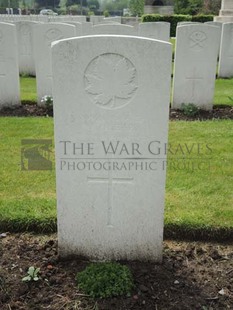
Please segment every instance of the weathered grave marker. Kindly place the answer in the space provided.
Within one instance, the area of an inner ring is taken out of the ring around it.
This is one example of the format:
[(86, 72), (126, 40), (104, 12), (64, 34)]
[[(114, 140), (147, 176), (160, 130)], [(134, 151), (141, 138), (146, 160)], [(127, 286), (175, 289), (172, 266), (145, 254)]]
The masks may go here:
[(227, 23), (223, 24), (222, 36), (220, 50), (219, 65), (218, 76), (224, 78), (228, 78), (233, 77), (233, 23)]
[(20, 97), (19, 76), (18, 59), (17, 46), (16, 29), (15, 25), (10, 24), (1, 22), (0, 25), (0, 107), (5, 106), (20, 105)]
[(148, 22), (144, 23), (141, 23), (139, 24), (138, 33), (139, 36), (142, 36), (158, 40), (166, 41), (168, 42), (170, 38), (170, 23), (164, 22)]
[(32, 21), (18, 21), (16, 22), (15, 22), (17, 33), (18, 48), (19, 66), (19, 72), (23, 74), (28, 74), (34, 76), (35, 76), (35, 64), (33, 46), (33, 26), (39, 23)]
[(221, 32), (220, 28), (207, 25), (186, 25), (177, 27), (177, 35), (176, 44), (175, 63), (173, 85), (173, 107), (178, 109), (182, 108), (182, 104), (187, 104), (191, 103), (201, 108), (208, 110), (212, 109), (214, 93), (216, 72), (217, 61), (219, 46), (219, 40)]
[(51, 43), (57, 40), (69, 37), (75, 37), (76, 33), (76, 29), (73, 25), (58, 23), (49, 23), (47, 24), (39, 24), (34, 26), (33, 33), (34, 51), (36, 67), (36, 72), (37, 80), (36, 78), (37, 86), (37, 101), (38, 105), (41, 105), (41, 100), (43, 96), (47, 95), (52, 96), (52, 89), (51, 54)]
[(116, 24), (97, 24), (99, 25), (94, 25), (92, 28), (92, 33), (93, 35), (98, 34), (103, 34), (124, 35), (136, 35), (137, 33), (136, 29), (132, 26), (128, 25)]
[(166, 154), (159, 151), (167, 142), (172, 51), (170, 43), (128, 36), (112, 36), (105, 35), (76, 38), (55, 42), (52, 48), (54, 105), (55, 119), (57, 192), (59, 255), (64, 258), (70, 255), (85, 255), (91, 259), (104, 260), (120, 259), (161, 261), (162, 255), (163, 223), (165, 183), (165, 166)]

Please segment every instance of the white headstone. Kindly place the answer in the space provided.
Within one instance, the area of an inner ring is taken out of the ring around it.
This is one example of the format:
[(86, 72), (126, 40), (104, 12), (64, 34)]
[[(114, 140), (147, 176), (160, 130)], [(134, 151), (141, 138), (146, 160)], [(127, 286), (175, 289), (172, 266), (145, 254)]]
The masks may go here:
[(100, 16), (92, 15), (90, 17), (90, 22), (94, 25), (100, 23), (104, 18), (104, 16)]
[(209, 110), (212, 109), (214, 93), (216, 72), (217, 60), (219, 46), (220, 28), (206, 25), (187, 25), (183, 26), (178, 26), (177, 31), (175, 61), (173, 85), (173, 108), (180, 109), (182, 105), (191, 103), (203, 109)]
[(66, 24), (70, 24), (75, 26), (76, 28), (76, 36), (82, 36), (83, 31), (82, 30), (82, 23), (73, 21), (67, 21)]
[(218, 77), (227, 78), (233, 77), (233, 23), (224, 23), (223, 26), (221, 44), (220, 51), (219, 64)]
[(92, 34), (106, 34), (111, 35), (109, 34), (118, 35), (136, 35), (137, 33), (134, 27), (133, 26), (118, 24), (100, 24), (98, 25), (94, 25), (92, 28)]
[(121, 24), (121, 16), (116, 16), (114, 17), (107, 17), (102, 20), (101, 23), (103, 22), (104, 23), (112, 22)]
[(37, 22), (31, 21), (18, 21), (16, 22), (15, 22), (17, 33), (18, 46), (18, 50), (19, 56), (18, 54), (19, 62), (19, 72), (22, 74), (28, 74), (34, 76), (35, 76), (35, 64), (33, 46), (33, 26), (37, 24)]
[(84, 23), (82, 22), (86, 22), (86, 16), (84, 15), (80, 16), (75, 15), (71, 16), (70, 16), (72, 21)]
[(67, 24), (57, 23), (49, 23), (47, 24), (39, 24), (34, 27), (33, 32), (34, 51), (36, 67), (36, 74), (37, 80), (36, 78), (37, 88), (37, 101), (38, 105), (41, 105), (41, 100), (43, 96), (48, 95), (52, 96), (52, 89), (51, 54), (51, 43), (57, 40), (70, 37), (76, 37), (76, 30), (75, 26)]
[(19, 76), (18, 60), (17, 47), (16, 29), (15, 25), (4, 23), (0, 23), (0, 107), (5, 106), (17, 105), (20, 104), (20, 97)]
[(53, 66), (53, 80), (55, 119), (57, 196), (59, 255), (63, 257), (71, 255), (83, 255), (95, 260), (116, 260), (120, 259), (161, 261), (162, 256), (163, 223), (165, 182), (165, 171), (163, 165), (164, 153), (159, 155), (159, 148), (164, 146), (167, 141), (171, 69), (171, 44), (155, 40), (126, 36), (104, 36), (83, 37), (54, 43), (52, 48)]
[(220, 27), (222, 30), (223, 23), (214, 21), (209, 21), (204, 23), (208, 25)]
[(195, 24), (193, 25), (199, 24), (203, 24), (199, 22), (187, 21), (180, 21), (182, 22), (178, 22), (177, 25), (178, 26), (186, 25)]
[(148, 22), (144, 23), (140, 23), (139, 26), (138, 31), (138, 35), (141, 36), (159, 40), (166, 41), (168, 42), (170, 39), (170, 23), (164, 22)]
[[(204, 23), (210, 26), (215, 26), (220, 28), (221, 32), (222, 35), (222, 31), (223, 23), (219, 22), (211, 21), (207, 22)], [(220, 34), (219, 41), (219, 47), (218, 54), (219, 56), (220, 48), (221, 40), (221, 36)]]
[(92, 33), (92, 29), (93, 25), (91, 22), (82, 22), (82, 35), (90, 35)]

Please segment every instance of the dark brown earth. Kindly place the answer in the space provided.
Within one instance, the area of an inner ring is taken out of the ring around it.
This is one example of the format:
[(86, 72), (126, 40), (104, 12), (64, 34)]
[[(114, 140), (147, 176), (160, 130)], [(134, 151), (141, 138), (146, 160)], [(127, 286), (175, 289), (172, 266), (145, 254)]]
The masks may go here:
[[(193, 242), (186, 242), (164, 241), (163, 263), (159, 265), (153, 263), (129, 262), (121, 262), (129, 267), (133, 274), (135, 287), (131, 297), (122, 297), (103, 300), (92, 300), (80, 292), (76, 285), (75, 278), (76, 274), (87, 266), (89, 262), (83, 259), (78, 259), (67, 262), (58, 261), (56, 234), (39, 236), (28, 234), (0, 234), (0, 310), (13, 310), (30, 309), (34, 310), (45, 309), (59, 310), (64, 309), (93, 310), (131, 310), (170, 310), (193, 310), (197, 309), (204, 310), (220, 310), (233, 309), (233, 245)], [(40, 267), (40, 280), (29, 284), (23, 283), (22, 279), (30, 266)]]
[[(225, 105), (219, 105), (214, 107), (212, 111), (199, 110), (196, 116), (188, 116), (184, 115), (183, 111), (176, 110), (170, 109), (170, 120), (186, 120), (188, 121), (197, 120), (220, 119), (233, 119), (233, 107)], [(38, 107), (37, 105), (28, 103), (20, 106), (14, 107), (7, 107), (3, 108), (0, 112), (0, 116), (15, 116), (19, 117), (26, 116), (53, 116), (53, 111), (49, 110), (44, 107)]]

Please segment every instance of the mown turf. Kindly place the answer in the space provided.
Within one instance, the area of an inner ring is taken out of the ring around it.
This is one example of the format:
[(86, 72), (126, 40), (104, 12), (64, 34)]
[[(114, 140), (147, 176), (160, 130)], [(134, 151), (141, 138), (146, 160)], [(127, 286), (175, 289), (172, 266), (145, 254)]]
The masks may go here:
[[(233, 160), (232, 156), (233, 152), (233, 132), (232, 121), (210, 121), (206, 122), (195, 122), (191, 123), (179, 122), (174, 122), (170, 124), (169, 140), (173, 154), (169, 154), (167, 179), (166, 198), (166, 212), (165, 221), (167, 228), (172, 227), (180, 227), (185, 232), (190, 235), (194, 232), (190, 230), (195, 230), (200, 235), (200, 228), (207, 233), (209, 231), (210, 235), (220, 229), (223, 235), (227, 235), (229, 230), (233, 229)], [(187, 144), (189, 151), (193, 145), (193, 148), (189, 155), (186, 146)], [(178, 143), (178, 148), (175, 147)]]
[[(170, 146), (167, 175), (165, 225), (165, 232), (168, 237), (174, 236), (193, 237), (202, 236), (202, 238), (214, 236), (225, 240), (232, 236), (233, 226), (233, 167), (232, 163), (233, 145), (233, 136), (232, 121), (180, 122), (170, 122), (169, 140)], [(1, 175), (0, 192), (0, 231), (10, 230), (19, 231), (29, 230), (50, 232), (56, 230), (56, 212), (55, 171), (21, 171), (21, 139), (38, 139), (53, 138), (53, 118), (0, 118), (0, 171)]]
[[(214, 105), (229, 105), (233, 106), (233, 79), (217, 79), (216, 82), (215, 86)], [(35, 78), (27, 77), (22, 77), (20, 78), (21, 88), (21, 99), (22, 103), (27, 103), (29, 102), (36, 103), (37, 99), (36, 92), (36, 80)]]
[(55, 209), (56, 202), (55, 187), (55, 171), (21, 171), (21, 139), (41, 138), (44, 139), (53, 137), (53, 123), (51, 119), (41, 118), (0, 118), (0, 147), (1, 151), (0, 160), (0, 171), (1, 175), (0, 192), (0, 224), (2, 220), (7, 229), (11, 228), (16, 230), (22, 227), (23, 229), (32, 228), (37, 226), (41, 229), (46, 226), (46, 230), (51, 226), (55, 227), (56, 210)]
[(214, 99), (214, 105), (219, 105), (223, 104), (225, 105), (229, 105), (233, 106), (233, 79), (217, 79), (216, 82), (215, 92)]
[(37, 99), (36, 90), (36, 78), (30, 77), (20, 77), (20, 81), (21, 97), (21, 102), (24, 103), (32, 102), (36, 103)]

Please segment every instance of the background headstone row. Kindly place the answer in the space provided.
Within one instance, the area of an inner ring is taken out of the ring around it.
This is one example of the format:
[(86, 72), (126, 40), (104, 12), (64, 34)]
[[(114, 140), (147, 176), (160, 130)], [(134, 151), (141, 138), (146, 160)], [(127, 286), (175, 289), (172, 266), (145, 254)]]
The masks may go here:
[[(134, 36), (145, 37), (169, 42), (170, 24), (165, 22), (145, 23), (140, 24), (136, 27), (125, 25), (121, 25), (117, 19), (111, 18), (102, 20), (100, 24), (95, 24), (88, 22), (80, 22), (83, 16), (74, 16), (73, 19), (65, 17), (66, 22), (54, 22), (30, 21), (0, 22), (0, 105), (12, 105), (19, 104), (20, 100), (19, 89), (19, 73), (36, 76), (38, 103), (40, 106), (42, 97), (46, 95), (52, 95), (51, 43), (55, 41), (67, 38), (101, 34)], [(233, 76), (233, 23), (228, 23), (224, 24), (211, 22), (206, 24), (196, 23), (181, 23), (177, 29), (176, 47), (174, 63), (173, 93), (172, 102), (174, 108), (180, 108), (182, 104), (188, 103), (192, 103), (204, 109), (212, 109), (218, 57), (219, 57), (218, 77), (228, 78)], [(142, 59), (147, 58), (147, 51), (141, 55)], [(154, 57), (159, 57), (155, 53)]]

